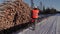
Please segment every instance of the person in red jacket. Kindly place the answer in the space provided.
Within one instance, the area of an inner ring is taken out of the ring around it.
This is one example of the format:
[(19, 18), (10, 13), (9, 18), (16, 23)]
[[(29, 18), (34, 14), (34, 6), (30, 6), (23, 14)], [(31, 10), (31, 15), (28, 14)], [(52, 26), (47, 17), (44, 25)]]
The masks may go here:
[(37, 19), (39, 16), (38, 15), (39, 11), (37, 7), (36, 8), (35, 6), (31, 12), (32, 24), (32, 30), (35, 30), (35, 24), (37, 23)]

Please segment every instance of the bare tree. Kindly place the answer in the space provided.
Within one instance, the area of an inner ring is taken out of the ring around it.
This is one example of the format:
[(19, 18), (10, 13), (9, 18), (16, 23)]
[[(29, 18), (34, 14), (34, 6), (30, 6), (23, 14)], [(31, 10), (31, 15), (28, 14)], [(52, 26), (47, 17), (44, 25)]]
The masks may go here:
[(31, 6), (33, 9), (34, 4), (33, 0), (31, 0)]

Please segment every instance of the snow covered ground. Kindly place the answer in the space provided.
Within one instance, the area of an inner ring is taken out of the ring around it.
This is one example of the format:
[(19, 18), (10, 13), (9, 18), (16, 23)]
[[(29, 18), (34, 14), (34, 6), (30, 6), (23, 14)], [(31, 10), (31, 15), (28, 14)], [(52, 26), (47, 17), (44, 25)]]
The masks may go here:
[(60, 14), (55, 14), (57, 15), (51, 16), (50, 17), (45, 19), (39, 23), (37, 24), (36, 25), (36, 29), (37, 30), (33, 31), (28, 28), (22, 31), (23, 32), (18, 31), (12, 34), (60, 34)]

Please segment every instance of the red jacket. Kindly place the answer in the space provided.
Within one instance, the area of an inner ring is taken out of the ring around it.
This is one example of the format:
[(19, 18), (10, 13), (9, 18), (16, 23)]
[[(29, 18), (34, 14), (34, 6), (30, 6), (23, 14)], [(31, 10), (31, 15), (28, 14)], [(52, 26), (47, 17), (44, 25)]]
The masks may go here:
[(38, 18), (38, 16), (39, 10), (32, 10), (32, 18)]

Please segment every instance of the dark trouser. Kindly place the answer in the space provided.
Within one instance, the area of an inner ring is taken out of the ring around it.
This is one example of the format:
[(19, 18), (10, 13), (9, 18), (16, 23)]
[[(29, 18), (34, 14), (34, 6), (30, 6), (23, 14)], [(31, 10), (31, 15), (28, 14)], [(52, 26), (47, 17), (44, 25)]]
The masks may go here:
[(37, 21), (38, 20), (33, 18), (34, 22), (32, 24), (32, 28), (35, 30), (36, 25)]

